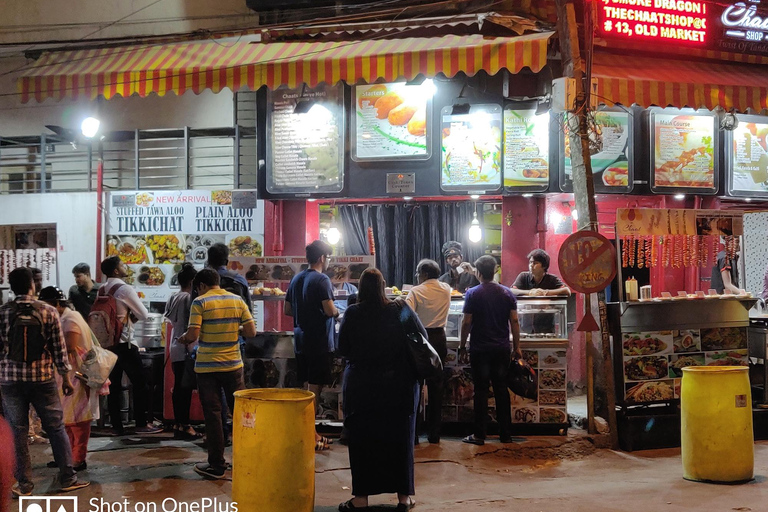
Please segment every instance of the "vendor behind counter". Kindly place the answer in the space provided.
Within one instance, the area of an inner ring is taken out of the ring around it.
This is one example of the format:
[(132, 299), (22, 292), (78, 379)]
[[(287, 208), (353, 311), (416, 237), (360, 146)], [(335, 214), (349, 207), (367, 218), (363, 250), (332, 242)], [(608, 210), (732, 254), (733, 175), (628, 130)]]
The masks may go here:
[[(529, 272), (520, 272), (511, 288), (512, 292), (517, 296), (535, 296), (539, 297), (552, 296), (563, 296), (567, 297), (571, 295), (571, 291), (559, 277), (548, 273), (550, 262), (550, 257), (546, 251), (539, 249), (535, 249), (528, 254)], [(555, 332), (555, 316), (550, 314), (523, 315), (520, 319), (521, 327), (521, 332), (546, 334)]]
[(475, 270), (470, 263), (463, 261), (462, 244), (456, 241), (449, 241), (444, 244), (441, 251), (448, 266), (448, 271), (439, 277), (439, 281), (449, 284), (451, 288), (465, 294), (467, 289), (471, 288), (480, 284), (475, 274)]

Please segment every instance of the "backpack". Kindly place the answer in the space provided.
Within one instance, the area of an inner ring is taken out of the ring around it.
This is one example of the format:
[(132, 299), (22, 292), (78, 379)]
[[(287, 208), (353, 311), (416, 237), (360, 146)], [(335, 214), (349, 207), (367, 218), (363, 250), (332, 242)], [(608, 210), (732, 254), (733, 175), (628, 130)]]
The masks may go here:
[(117, 299), (113, 296), (124, 284), (119, 284), (111, 288), (109, 292), (103, 292), (104, 288), (100, 288), (95, 301), (88, 316), (87, 322), (92, 331), (102, 348), (110, 348), (120, 343), (121, 336), (124, 328), (124, 323), (119, 319), (117, 311)]
[(243, 286), (241, 282), (236, 281), (234, 276), (228, 273), (226, 274), (220, 275), (220, 288), (225, 290), (242, 298), (246, 304), (250, 303), (247, 296), (248, 289)]
[(9, 318), (8, 345), (9, 351), (8, 356), (10, 360), (21, 363), (31, 363), (40, 360), (48, 344), (44, 334), (44, 322), (38, 302), (18, 302), (14, 301), (9, 303), (11, 314)]

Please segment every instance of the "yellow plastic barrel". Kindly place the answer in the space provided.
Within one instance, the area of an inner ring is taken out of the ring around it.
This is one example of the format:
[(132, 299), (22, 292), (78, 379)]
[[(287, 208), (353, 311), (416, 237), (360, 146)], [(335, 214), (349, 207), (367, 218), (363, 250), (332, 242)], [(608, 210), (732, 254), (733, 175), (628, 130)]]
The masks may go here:
[(244, 511), (297, 512), (312, 512), (314, 508), (315, 482), (314, 425), (314, 394), (308, 391), (293, 389), (250, 389), (236, 392), (233, 419), (233, 471), (232, 500), (238, 504), (238, 509)]
[(753, 478), (754, 458), (754, 444), (751, 391), (747, 367), (735, 366), (715, 367), (684, 367), (681, 388), (681, 443), (684, 478), (689, 480), (731, 483), (748, 481)]

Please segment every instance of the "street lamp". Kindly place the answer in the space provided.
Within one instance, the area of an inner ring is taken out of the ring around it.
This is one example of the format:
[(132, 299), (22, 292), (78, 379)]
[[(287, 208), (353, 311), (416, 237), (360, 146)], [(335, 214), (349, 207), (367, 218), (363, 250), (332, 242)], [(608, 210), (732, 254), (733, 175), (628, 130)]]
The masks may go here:
[(81, 132), (85, 137), (90, 139), (94, 137), (98, 132), (100, 125), (100, 121), (93, 117), (87, 117), (82, 121), (81, 126)]

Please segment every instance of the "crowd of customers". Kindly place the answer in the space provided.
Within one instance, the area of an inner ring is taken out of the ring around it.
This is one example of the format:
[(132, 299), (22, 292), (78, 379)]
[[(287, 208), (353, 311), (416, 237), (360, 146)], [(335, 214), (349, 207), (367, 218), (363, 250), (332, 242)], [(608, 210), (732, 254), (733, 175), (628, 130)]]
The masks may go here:
[[(417, 264), (416, 284), (404, 300), (388, 300), (383, 275), (373, 267), (362, 272), (358, 287), (343, 287), (351, 300), (339, 302), (328, 274), (334, 248), (318, 239), (306, 247), (307, 266), (289, 284), (283, 312), (293, 318), (298, 379), (319, 399), (324, 387), (332, 384), (332, 366), (335, 352), (346, 359), (343, 382), (344, 437), (348, 445), (353, 497), (338, 506), (341, 512), (367, 508), (369, 495), (396, 494), (398, 511), (408, 511), (415, 505), (414, 444), (418, 444), (417, 423), (422, 387), (426, 387), (426, 432), (429, 443), (440, 443), (442, 404), (445, 384), (441, 373), (422, 382), (414, 370), (407, 342), (414, 335), (427, 339), (445, 365), (448, 350), (445, 331), (451, 297), (451, 282), (467, 286), (458, 358), (470, 362), (475, 386), (473, 434), (463, 440), (478, 445), (485, 443), (489, 385), (494, 387), (501, 442), (511, 441), (510, 402), (505, 378), (510, 360), (521, 356), (515, 294), (495, 282), (496, 259), (484, 255), (472, 266), (462, 260), (460, 243), (447, 243), (443, 252), (451, 270), (442, 276), (438, 262), (426, 258)], [(110, 424), (114, 435), (126, 434), (121, 414), (123, 374), (131, 381), (137, 434), (154, 434), (163, 430), (148, 421), (147, 400), (149, 392), (139, 350), (134, 338), (134, 324), (149, 315), (133, 286), (126, 285), (127, 265), (116, 256), (100, 262), (104, 283), (94, 283), (88, 264), (78, 264), (73, 270), (76, 283), (66, 295), (56, 287), (42, 288), (42, 276), (24, 267), (10, 273), (10, 284), (16, 299), (0, 308), (0, 387), (4, 416), (10, 424), (15, 456), (13, 494), (27, 497), (33, 490), (27, 434), (29, 406), (35, 410), (50, 441), (61, 491), (70, 491), (89, 485), (76, 474), (87, 469), (86, 454), (93, 421), (99, 418), (99, 395), (107, 395)], [(190, 264), (183, 264), (177, 275), (180, 290), (170, 297), (163, 316), (168, 324), (168, 360), (172, 369), (173, 432), (177, 439), (193, 440), (201, 437), (190, 423), (193, 390), (197, 388), (205, 422), (207, 462), (195, 464), (194, 471), (207, 478), (221, 479), (226, 475), (227, 413), (234, 409), (234, 392), (244, 388), (242, 350), (243, 339), (257, 336), (246, 279), (227, 268), (228, 248), (222, 243), (209, 247), (207, 267), (198, 271)], [(109, 349), (113, 366), (100, 387), (89, 381), (84, 363), (96, 350)], [(0, 492), (6, 484), (7, 451), (0, 459)], [(315, 450), (328, 450), (332, 440), (315, 433)], [(539, 286), (542, 278), (534, 260), (530, 287)], [(0, 416), (0, 436), (8, 434)], [(21, 338), (35, 340), (19, 349)], [(517, 287), (526, 288), (520, 278)]]

